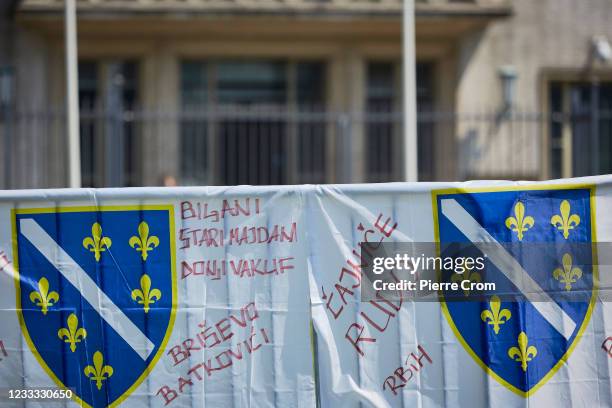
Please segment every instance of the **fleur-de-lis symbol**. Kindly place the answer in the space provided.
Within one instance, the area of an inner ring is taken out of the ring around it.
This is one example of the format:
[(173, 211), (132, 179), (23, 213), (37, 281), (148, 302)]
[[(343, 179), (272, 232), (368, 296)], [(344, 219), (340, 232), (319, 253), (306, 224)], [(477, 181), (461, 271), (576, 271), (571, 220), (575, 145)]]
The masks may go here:
[(84, 369), (84, 373), (86, 377), (93, 381), (96, 381), (96, 385), (99, 391), (102, 387), (102, 381), (105, 381), (113, 375), (113, 368), (109, 365), (105, 365), (102, 353), (99, 351), (95, 351), (93, 358), (93, 365), (87, 365)]
[(30, 294), (30, 299), (36, 306), (41, 307), (42, 315), (46, 315), (49, 307), (53, 306), (55, 304), (59, 301), (59, 294), (54, 291), (49, 291), (49, 284), (48, 280), (43, 276), (38, 282), (38, 291), (32, 291)]
[(525, 207), (522, 202), (518, 201), (514, 207), (514, 211), (515, 217), (511, 216), (506, 219), (505, 223), (506, 227), (512, 231), (517, 233), (519, 241), (522, 241), (525, 232), (529, 229), (533, 227), (535, 223), (534, 218), (530, 216), (525, 216)]
[(580, 217), (576, 214), (570, 214), (571, 208), (569, 201), (563, 200), (560, 206), (560, 215), (556, 214), (551, 217), (551, 223), (554, 227), (563, 232), (563, 237), (567, 240), (569, 236), (569, 232), (580, 224)]
[(101, 256), (101, 252), (105, 251), (111, 247), (112, 243), (110, 238), (102, 236), (102, 228), (100, 224), (96, 222), (92, 225), (91, 229), (92, 237), (86, 237), (82, 243), (84, 248), (94, 253), (95, 260), (99, 262)]
[(561, 283), (565, 283), (565, 290), (570, 291), (572, 287), (572, 284), (577, 282), (577, 280), (581, 278), (583, 273), (581, 269), (577, 267), (573, 267), (573, 261), (572, 257), (569, 253), (565, 253), (562, 258), (563, 269), (557, 267), (553, 272), (553, 277)]
[[(465, 272), (461, 274), (457, 273), (454, 273), (451, 278), (451, 282), (457, 283), (462, 281), (467, 280), (474, 283), (482, 282), (480, 273), (473, 271), (469, 268), (466, 268)], [(469, 297), (470, 289), (464, 289), (464, 295)]]
[(141, 289), (135, 289), (131, 292), (131, 296), (134, 301), (137, 301), (137, 303), (143, 305), (145, 314), (149, 312), (150, 305), (161, 299), (162, 294), (159, 289), (151, 289), (151, 279), (146, 273), (141, 277), (140, 281)]
[(129, 245), (137, 250), (141, 252), (142, 258), (145, 262), (148, 256), (148, 252), (152, 250), (159, 245), (159, 241), (158, 237), (153, 235), (149, 236), (149, 227), (147, 223), (143, 221), (139, 224), (138, 229), (138, 236), (132, 236), (129, 241)]
[(521, 363), (521, 369), (526, 373), (527, 369), (528, 362), (532, 361), (537, 355), (537, 349), (534, 345), (530, 346), (528, 344), (528, 338), (525, 332), (521, 332), (518, 337), (518, 347), (514, 346), (508, 349), (508, 356), (513, 360)]
[(60, 328), (58, 331), (58, 337), (66, 343), (70, 343), (70, 348), (72, 352), (76, 352), (76, 343), (80, 343), (87, 335), (86, 329), (82, 328), (78, 328), (78, 319), (76, 315), (72, 312), (67, 319), (67, 328)]
[(506, 323), (511, 317), (511, 313), (509, 309), (501, 309), (501, 303), (500, 299), (497, 295), (493, 295), (489, 303), (490, 310), (488, 309), (482, 311), (481, 316), (482, 321), (489, 324), (493, 326), (493, 330), (495, 334), (498, 334), (500, 330), (500, 325)]

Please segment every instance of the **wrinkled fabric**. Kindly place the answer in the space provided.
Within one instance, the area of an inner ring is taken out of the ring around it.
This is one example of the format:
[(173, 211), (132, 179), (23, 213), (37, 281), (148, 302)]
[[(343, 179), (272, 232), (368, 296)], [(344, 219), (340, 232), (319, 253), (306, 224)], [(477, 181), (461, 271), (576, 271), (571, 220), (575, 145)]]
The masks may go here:
[[(126, 386), (111, 382), (122, 375), (120, 357), (106, 362), (117, 367), (98, 390), (93, 378), (84, 374), (85, 364), (73, 364), (74, 378), (89, 394), (104, 393), (108, 397), (95, 399), (94, 405), (197, 407), (337, 407), (548, 406), (612, 406), (612, 356), (605, 348), (612, 349), (612, 305), (597, 297), (589, 321), (566, 362), (531, 395), (518, 395), (485, 371), (461, 344), (438, 302), (382, 302), (376, 305), (361, 300), (360, 242), (435, 242), (437, 226), (432, 192), (449, 189), (489, 191), (556, 188), (560, 186), (592, 185), (597, 242), (612, 241), (612, 175), (535, 183), (527, 182), (482, 181), (461, 183), (407, 183), (344, 185), (37, 190), (0, 192), (0, 389), (61, 388), (63, 383), (40, 363), (45, 354), (71, 358), (70, 346), (50, 328), (46, 345), (28, 342), (21, 317), (43, 312), (27, 294), (40, 289), (35, 279), (27, 279), (18, 272), (21, 256), (39, 255), (16, 224), (41, 208), (50, 213), (76, 207), (87, 213), (143, 208), (141, 219), (128, 220), (109, 245), (96, 262), (93, 247), (82, 245), (86, 231), (58, 217), (57, 228), (73, 228), (80, 233), (72, 247), (65, 237), (58, 243), (84, 270), (103, 261), (122, 272), (112, 278), (118, 289), (108, 295), (128, 318), (151, 319), (134, 293), (157, 253), (167, 249), (173, 256), (167, 271), (174, 270), (175, 298), (165, 305), (172, 309), (173, 321), (159, 337), (167, 338), (163, 345), (150, 345), (158, 356), (139, 382), (125, 392), (111, 392), (110, 387)], [(167, 240), (151, 246), (150, 259), (127, 267), (119, 251), (142, 260), (142, 233), (135, 227), (148, 217), (147, 208), (171, 208)], [(599, 289), (612, 287), (611, 253), (599, 253)], [(93, 367), (93, 351), (86, 336), (75, 347)], [(98, 295), (92, 302), (82, 301), (90, 310), (110, 310), (108, 319), (113, 320), (113, 312)], [(56, 313), (61, 328), (71, 311), (50, 305), (48, 317)], [(2, 406), (37, 406), (3, 396)], [(76, 405), (78, 400), (46, 402), (44, 406)], [(62, 235), (38, 220), (51, 238)], [(68, 261), (58, 255), (53, 255), (59, 267)], [(163, 289), (159, 305), (172, 295)], [(74, 290), (82, 294), (85, 290), (81, 279)], [(102, 319), (105, 330), (114, 331), (113, 325)], [(104, 236), (104, 214), (99, 222)], [(90, 257), (86, 264), (77, 257)]]

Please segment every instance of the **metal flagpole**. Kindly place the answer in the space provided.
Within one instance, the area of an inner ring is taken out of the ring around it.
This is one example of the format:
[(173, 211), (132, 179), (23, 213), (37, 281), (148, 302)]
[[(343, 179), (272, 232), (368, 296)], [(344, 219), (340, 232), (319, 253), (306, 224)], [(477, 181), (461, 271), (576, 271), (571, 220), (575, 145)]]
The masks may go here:
[(80, 140), (79, 133), (78, 71), (77, 60), (76, 8), (75, 0), (65, 0), (65, 48), (67, 111), (68, 148), (69, 180), (69, 186), (73, 188), (77, 188), (81, 187)]
[(404, 177), (406, 181), (418, 181), (417, 133), (416, 88), (416, 67), (415, 26), (415, 9), (414, 0), (403, 0), (403, 91), (404, 99), (403, 103), (404, 115)]

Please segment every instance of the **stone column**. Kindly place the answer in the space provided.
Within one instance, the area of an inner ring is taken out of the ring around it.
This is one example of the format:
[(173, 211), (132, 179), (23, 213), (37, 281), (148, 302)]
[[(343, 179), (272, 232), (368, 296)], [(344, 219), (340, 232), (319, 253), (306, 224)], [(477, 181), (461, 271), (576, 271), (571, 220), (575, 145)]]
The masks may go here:
[(142, 103), (143, 109), (141, 146), (142, 150), (142, 185), (158, 185), (162, 184), (164, 177), (173, 177), (178, 181), (180, 177), (180, 159), (179, 155), (180, 143), (180, 127), (178, 114), (180, 109), (179, 68), (179, 62), (175, 55), (166, 47), (161, 47), (153, 54), (146, 56), (143, 60), (141, 71), (142, 75), (141, 81)]

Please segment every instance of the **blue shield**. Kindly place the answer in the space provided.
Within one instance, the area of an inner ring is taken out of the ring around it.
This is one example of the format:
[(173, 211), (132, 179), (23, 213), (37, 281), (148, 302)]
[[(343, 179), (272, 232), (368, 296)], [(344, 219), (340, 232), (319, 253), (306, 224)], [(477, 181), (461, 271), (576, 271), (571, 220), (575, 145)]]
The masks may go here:
[(144, 206), (129, 207), (86, 207), (15, 210), (13, 216), (17, 296), (17, 310), (24, 335), (32, 351), (41, 365), (59, 386), (72, 389), (77, 399), (82, 405), (94, 407), (114, 406), (124, 400), (146, 377), (160, 357), (172, 331), (176, 302), (176, 289), (173, 234), (174, 218), (172, 206)]
[[(510, 272), (489, 257), (484, 270), (480, 274), (463, 277), (472, 281), (495, 282), (499, 293), (518, 293), (520, 284), (527, 281), (532, 282), (548, 300), (541, 303), (531, 301), (527, 296), (506, 297), (493, 291), (482, 293), (474, 302), (468, 299), (479, 294), (466, 292), (464, 301), (451, 301), (449, 292), (441, 291), (442, 308), (448, 322), (462, 345), (481, 367), (507, 388), (524, 397), (533, 393), (549, 379), (570, 356), (588, 323), (595, 299), (596, 283), (593, 219), (594, 186), (553, 186), (548, 188), (540, 186), (489, 190), (445, 190), (433, 192), (435, 227), (441, 256), (445, 255), (445, 248), (458, 243), (480, 242), (473, 237), (500, 244), (507, 259), (518, 262), (519, 267)], [(452, 281), (453, 276), (441, 276), (441, 280)], [(443, 270), (441, 274), (454, 274)]]

